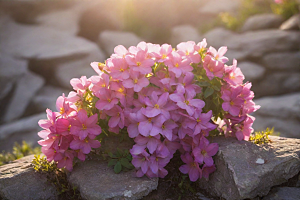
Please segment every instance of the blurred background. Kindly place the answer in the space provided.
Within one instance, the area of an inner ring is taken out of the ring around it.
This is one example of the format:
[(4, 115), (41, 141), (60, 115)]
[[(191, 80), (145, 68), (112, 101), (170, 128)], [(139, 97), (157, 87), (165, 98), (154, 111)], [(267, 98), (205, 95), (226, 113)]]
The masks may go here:
[(238, 59), (238, 65), (246, 76), (246, 81), (251, 81), (256, 96), (255, 102), (263, 107), (254, 115), (257, 119), (254, 125), (256, 131), (263, 130), (267, 127), (275, 127), (275, 131), (279, 131), (281, 136), (300, 138), (300, 26), (299, 3), (295, 0), (150, 0), (28, 0), (0, 0), (0, 150), (10, 151), (15, 142), (25, 141), (36, 146), (39, 139), (37, 133), (40, 129), (37, 123), (39, 119), (46, 119), (45, 108), (56, 110), (55, 106), (56, 98), (64, 93), (68, 94), (72, 88), (69, 83), (70, 79), (84, 75), (89, 76), (96, 74), (89, 65), (93, 61), (103, 62), (110, 56), (115, 46), (121, 44), (127, 47), (137, 44), (142, 41), (160, 44), (169, 43), (174, 47), (181, 42), (192, 40), (197, 43), (206, 38), (209, 46), (219, 47), (226, 46), (230, 49), (226, 55), (230, 58), (230, 65), (233, 58)]

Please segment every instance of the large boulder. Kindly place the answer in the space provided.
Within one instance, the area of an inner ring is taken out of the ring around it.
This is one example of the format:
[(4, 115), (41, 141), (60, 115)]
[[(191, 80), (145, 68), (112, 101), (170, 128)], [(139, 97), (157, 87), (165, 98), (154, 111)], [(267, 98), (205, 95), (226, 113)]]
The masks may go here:
[(258, 116), (270, 117), (274, 117), (282, 119), (293, 119), (298, 118), (300, 121), (300, 92), (281, 96), (270, 97), (266, 97), (254, 100), (256, 104), (261, 106), (261, 108), (255, 112), (255, 115)]
[(222, 197), (228, 200), (236, 200), (249, 198), (253, 198), (257, 196), (264, 196), (270, 191), (271, 187), (285, 182), (300, 172), (300, 139), (292, 139), (273, 136), (269, 136), (272, 142), (264, 145), (258, 145), (245, 141), (239, 141), (234, 138), (226, 138), (222, 136), (210, 138), (211, 142), (217, 142), (219, 145), (219, 150), (214, 159), (216, 167), (216, 171), (209, 176), (209, 181), (202, 179), (198, 182), (201, 188), (204, 188), (206, 191), (215, 196)]
[(131, 46), (135, 46), (140, 42), (143, 40), (137, 36), (133, 33), (129, 32), (109, 31), (103, 31), (99, 36), (99, 42), (100, 46), (104, 49), (107, 54), (108, 55), (112, 55), (110, 54), (114, 53), (114, 48), (118, 45), (122, 45), (128, 48)]
[(252, 88), (255, 93), (256, 97), (268, 96), (285, 94), (300, 91), (300, 73), (279, 72), (269, 74), (262, 80), (258, 83), (253, 85), (253, 88)]
[(221, 12), (234, 12), (238, 9), (241, 4), (241, 1), (239, 0), (209, 0), (211, 1), (207, 1), (205, 5), (200, 8), (200, 13), (213, 15), (217, 15)]
[(243, 32), (256, 30), (267, 29), (274, 29), (279, 27), (284, 20), (281, 16), (274, 14), (268, 13), (264, 13), (266, 14), (260, 14), (249, 17), (244, 24), (242, 28), (242, 30)]
[(204, 34), (204, 38), (206, 38), (208, 45), (212, 46), (216, 48), (218, 48), (222, 46), (226, 46), (227, 45), (227, 41), (232, 38), (237, 36), (238, 35), (229, 30), (222, 28), (215, 28)]
[(181, 26), (176, 26), (172, 28), (171, 33), (171, 43), (173, 47), (176, 47), (176, 45), (182, 42), (193, 41), (197, 43), (201, 41), (202, 39), (197, 29), (194, 27), (190, 25), (179, 25)]
[(267, 53), (275, 52), (288, 51), (296, 51), (300, 49), (300, 32), (296, 31), (292, 31), (270, 30), (262, 30), (260, 31), (247, 32), (242, 34), (237, 35), (234, 37), (230, 37), (228, 41), (223, 41), (225, 46), (227, 45), (230, 49), (244, 52), (250, 57), (261, 57)]
[(35, 156), (30, 155), (2, 166), (0, 166), (0, 199), (18, 200), (22, 199), (39, 200), (57, 200), (59, 194), (55, 188), (54, 184), (49, 183), (46, 177), (41, 174), (35, 172), (32, 166), (31, 162)]
[(158, 183), (158, 178), (150, 179), (146, 177), (141, 178), (135, 177), (134, 178), (133, 171), (122, 172), (118, 174), (115, 174), (112, 167), (108, 167), (106, 162), (99, 160), (88, 160), (83, 163), (76, 165), (72, 171), (69, 176), (69, 183), (77, 187), (80, 192), (81, 196), (85, 199), (95, 199), (99, 200), (112, 199), (128, 199), (133, 200), (140, 199), (148, 194), (153, 190), (157, 189)]
[(5, 122), (9, 122), (13, 120), (15, 120), (23, 115), (25, 111), (31, 100), (35, 94), (44, 84), (44, 79), (41, 77), (31, 72), (27, 72), (27, 73), (20, 77), (16, 83), (12, 96), (10, 100), (6, 106), (5, 113), (2, 117), (1, 121)]
[(37, 134), (41, 129), (38, 124), (39, 119), (46, 119), (46, 112), (42, 113), (23, 118), (14, 122), (9, 123), (1, 125), (0, 128), (0, 152), (4, 151), (3, 150), (7, 151), (11, 151), (13, 146), (15, 142), (22, 143), (20, 142), (25, 141), (29, 144), (33, 146), (38, 146), (37, 141), (41, 139)]
[(13, 23), (8, 19), (1, 25), (0, 40), (1, 40), (0, 47), (0, 53), (6, 53), (14, 57), (29, 59), (43, 60), (50, 59), (68, 57), (75, 57), (82, 55), (88, 55), (92, 50), (94, 52), (95, 44), (83, 38), (72, 36), (68, 33), (63, 31), (41, 26), (27, 25)]
[(265, 69), (265, 68), (255, 63), (249, 62), (240, 62), (238, 65), (239, 69), (240, 68), (244, 75), (246, 81), (251, 81), (251, 82), (262, 78), (266, 70)]
[(272, 53), (268, 54), (263, 57), (263, 65), (269, 69), (273, 70), (292, 71), (300, 71), (300, 52), (298, 51), (294, 52), (284, 52)]

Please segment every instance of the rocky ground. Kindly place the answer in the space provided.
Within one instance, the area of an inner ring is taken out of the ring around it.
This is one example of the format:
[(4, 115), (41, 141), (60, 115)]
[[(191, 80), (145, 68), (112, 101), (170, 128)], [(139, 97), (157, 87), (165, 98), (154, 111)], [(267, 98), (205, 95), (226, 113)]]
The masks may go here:
[[(300, 34), (299, 27), (300, 15), (296, 15), (286, 21), (274, 14), (261, 14), (250, 17), (239, 32), (233, 32), (219, 27), (215, 28), (204, 34), (199, 33), (199, 26), (222, 11), (235, 11), (240, 4), (239, 0), (231, 0), (191, 1), (188, 7), (183, 0), (176, 3), (161, 3), (159, 9), (149, 3), (143, 6), (137, 6), (139, 20), (135, 19), (124, 20), (124, 4), (107, 3), (107, 1), (47, 1), (18, 1), (0, 1), (0, 8), (0, 150), (10, 150), (15, 141), (20, 142), (24, 140), (33, 145), (37, 144), (39, 128), (37, 124), (38, 120), (46, 117), (45, 111), (47, 107), (55, 111), (55, 99), (63, 93), (67, 94), (71, 88), (69, 83), (70, 79), (84, 75), (90, 76), (95, 73), (89, 65), (93, 60), (102, 62), (112, 53), (115, 46), (121, 44), (127, 47), (134, 45), (141, 41), (156, 43), (170, 43), (174, 46), (183, 41), (192, 40), (199, 43), (205, 37), (210, 45), (215, 47), (228, 46), (229, 50), (227, 55), (232, 63), (233, 58), (238, 59), (238, 65), (246, 76), (246, 80), (252, 82), (257, 104), (262, 106), (260, 110), (255, 113), (256, 120), (254, 124), (255, 130), (262, 130), (268, 127), (274, 127), (283, 137), (300, 138)], [(240, 189), (247, 183), (235, 182), (239, 186), (231, 189), (236, 198), (250, 198), (255, 197)], [(290, 188), (274, 189), (275, 194), (289, 193)], [(132, 28), (128, 21), (139, 25)], [(220, 196), (220, 191), (214, 191), (214, 195)], [(146, 28), (157, 27), (153, 31)], [(186, 18), (179, 17), (185, 14)], [(241, 180), (235, 177), (234, 181)], [(272, 199), (271, 196), (263, 199)], [(184, 13), (190, 13), (189, 17)], [(164, 34), (159, 33), (163, 30)]]

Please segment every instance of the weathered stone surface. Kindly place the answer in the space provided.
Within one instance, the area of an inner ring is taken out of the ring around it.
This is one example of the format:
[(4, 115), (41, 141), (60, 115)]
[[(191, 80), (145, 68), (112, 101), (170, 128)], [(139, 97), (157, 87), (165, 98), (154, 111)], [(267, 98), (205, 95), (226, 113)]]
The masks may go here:
[(83, 38), (72, 36), (64, 31), (56, 30), (49, 28), (40, 26), (26, 25), (16, 24), (8, 20), (1, 26), (0, 39), (1, 40), (0, 47), (0, 51), (11, 55), (15, 57), (19, 57), (29, 59), (49, 59), (65, 57), (75, 57), (79, 55), (84, 55), (88, 54), (93, 51), (95, 45), (91, 42)]
[(298, 118), (300, 121), (300, 92), (281, 96), (270, 97), (266, 97), (254, 100), (256, 104), (261, 106), (261, 108), (255, 112), (255, 115), (266, 116), (274, 117), (284, 119), (293, 119)]
[(229, 62), (225, 64), (230, 65), (232, 65), (233, 61), (233, 59), (236, 59), (238, 61), (238, 65), (239, 65), (239, 61), (241, 61), (246, 60), (247, 54), (245, 52), (232, 50), (230, 49), (229, 48), (225, 55), (229, 60)]
[(299, 200), (300, 198), (300, 188), (294, 187), (278, 187), (271, 190), (270, 194), (269, 194), (262, 199), (263, 200)]
[(68, 90), (57, 87), (49, 86), (51, 85), (47, 85), (43, 87), (35, 94), (27, 110), (29, 110), (33, 113), (36, 113), (43, 112), (48, 108), (52, 110), (52, 111), (56, 111), (56, 101), (58, 97), (62, 95), (63, 92), (66, 96), (67, 96), (69, 92)]
[(102, 50), (100, 49), (99, 49), (95, 44), (93, 52), (92, 50), (89, 55), (66, 61), (60, 62), (55, 63), (56, 68), (54, 74), (54, 76), (58, 84), (63, 87), (71, 89), (72, 87), (70, 84), (70, 80), (73, 78), (79, 78), (82, 76), (87, 76), (88, 79), (91, 75), (96, 75), (96, 73), (90, 65), (90, 63), (95, 61), (100, 62), (104, 62), (104, 61), (106, 57)]
[(31, 165), (31, 162), (34, 157), (33, 155), (30, 155), (15, 161), (6, 165), (0, 166), (0, 198), (12, 200), (28, 199), (33, 200), (41, 200), (39, 199), (48, 200), (54, 200), (58, 199), (58, 193), (56, 190), (55, 186), (47, 182), (47, 178), (35, 172)]
[(78, 33), (79, 29), (79, 20), (82, 14), (85, 10), (87, 5), (87, 3), (80, 3), (80, 1), (77, 1), (75, 5), (70, 8), (63, 10), (55, 10), (51, 12), (46, 13), (42, 15), (37, 16), (36, 20), (35, 21), (41, 26), (47, 27), (66, 32), (70, 34), (71, 35), (75, 35)]
[(15, 82), (19, 77), (27, 72), (27, 61), (13, 58), (11, 56), (3, 54), (0, 54), (0, 99), (4, 98), (11, 90)]
[(235, 37), (238, 35), (236, 34), (231, 31), (227, 30), (223, 28), (216, 28), (208, 32), (204, 35), (204, 39), (205, 37), (209, 45), (210, 46), (214, 46), (212, 47), (218, 48), (222, 46), (226, 46), (227, 44), (227, 42), (230, 38)]
[(93, 200), (116, 199), (140, 199), (150, 193), (151, 191), (156, 189), (158, 184), (158, 178), (150, 179), (146, 177), (140, 178), (134, 177), (133, 171), (123, 172), (119, 174), (115, 174), (112, 167), (108, 167), (106, 162), (94, 160), (88, 160), (75, 166), (69, 177), (69, 182), (75, 186), (78, 186), (81, 196), (85, 199)]
[(263, 61), (264, 65), (265, 66), (269, 69), (275, 70), (292, 71), (300, 71), (300, 52), (296, 51), (298, 52), (286, 52), (274, 53), (268, 54), (263, 57)]
[(2, 119), (4, 122), (8, 122), (16, 119), (20, 117), (24, 112), (30, 102), (31, 99), (36, 92), (42, 87), (44, 83), (44, 79), (41, 77), (33, 73), (29, 72), (25, 74), (17, 81), (13, 94), (13, 95), (8, 105), (7, 106), (6, 111)]
[(262, 81), (257, 84), (254, 84), (252, 88), (255, 93), (257, 97), (266, 96), (278, 95), (283, 94), (294, 92), (296, 92), (300, 90), (300, 73), (293, 73), (281, 72), (283, 73), (276, 72), (278, 73), (268, 74)]
[(99, 38), (100, 46), (104, 49), (107, 54), (108, 55), (110, 55), (114, 52), (114, 48), (118, 45), (122, 45), (128, 48), (131, 46), (135, 46), (140, 42), (143, 40), (131, 32), (127, 32), (109, 31), (102, 31), (104, 32), (100, 33)]
[(297, 14), (293, 16), (283, 23), (281, 24), (280, 29), (283, 30), (299, 30), (300, 28), (300, 14)]
[(254, 130), (257, 131), (262, 131), (266, 129), (267, 127), (272, 128), (273, 126), (275, 131), (280, 133), (280, 136), (294, 138), (300, 138), (300, 125), (299, 120), (295, 119), (286, 119), (275, 117), (271, 117), (261, 116), (255, 115), (256, 119), (253, 125)]
[(249, 62), (240, 62), (242, 63), (238, 63), (238, 67), (240, 67), (245, 77), (245, 80), (250, 81), (254, 81), (258, 79), (262, 78), (265, 72), (265, 68), (255, 63)]
[(237, 0), (209, 0), (211, 1), (207, 1), (205, 5), (200, 8), (200, 13), (210, 14), (217, 15), (221, 12), (233, 12), (237, 10), (239, 8), (241, 1)]
[(202, 39), (202, 38), (199, 33), (197, 29), (194, 27), (190, 25), (182, 25), (174, 27), (173, 27), (171, 31), (171, 45), (174, 47), (176, 47), (176, 45), (182, 42), (191, 41), (193, 41), (197, 43), (201, 41)]
[(270, 30), (260, 30), (262, 31), (247, 32), (243, 34), (236, 35), (235, 37), (230, 37), (228, 41), (223, 41), (223, 45), (227, 45), (229, 49), (238, 50), (245, 52), (248, 56), (255, 57), (260, 57), (267, 53), (273, 52), (288, 51), (299, 50), (300, 46), (300, 32), (296, 31), (292, 31)]
[(249, 17), (244, 24), (242, 28), (243, 33), (244, 32), (253, 30), (270, 29), (274, 28), (278, 28), (284, 20), (283, 19), (281, 16), (274, 14), (268, 13), (264, 13), (266, 14), (260, 14)]
[(44, 112), (39, 114), (38, 114), (27, 117), (14, 122), (5, 124), (0, 126), (0, 151), (5, 150), (10, 150), (15, 142), (17, 142), (21, 143), (23, 140), (32, 145), (37, 145), (37, 141), (40, 139), (38, 135), (37, 134), (41, 129), (38, 124), (39, 119), (46, 119), (46, 113)]
[[(199, 181), (199, 185), (213, 195), (227, 199), (233, 200), (249, 198), (253, 198), (257, 196), (262, 196), (267, 194), (272, 186), (280, 184), (299, 173), (300, 169), (300, 139), (292, 139), (273, 136), (269, 136), (273, 142), (265, 145), (256, 145), (250, 142), (244, 141), (238, 141), (234, 138), (225, 138), (220, 136), (211, 138), (211, 141), (219, 143), (219, 151), (214, 158), (216, 166), (216, 171), (212, 174), (210, 176), (208, 181), (202, 179)], [(257, 164), (256, 162), (258, 158), (263, 159), (264, 164)]]

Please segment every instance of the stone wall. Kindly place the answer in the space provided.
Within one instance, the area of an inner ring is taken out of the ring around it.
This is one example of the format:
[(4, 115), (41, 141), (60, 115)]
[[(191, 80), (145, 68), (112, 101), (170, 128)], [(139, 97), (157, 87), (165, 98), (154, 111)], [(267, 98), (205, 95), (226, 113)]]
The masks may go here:
[[(169, 43), (175, 45), (183, 41), (193, 40), (197, 43), (206, 37), (209, 45), (217, 47), (228, 46), (229, 50), (227, 56), (231, 59), (236, 58), (240, 67), (248, 80), (253, 82), (253, 89), (257, 97), (256, 102), (262, 106), (261, 110), (256, 113), (257, 120), (254, 126), (257, 130), (272, 126), (284, 136), (300, 138), (300, 33), (296, 15), (294, 22), (284, 22), (280, 17), (270, 14), (259, 15), (249, 18), (240, 32), (236, 33), (220, 28), (216, 28), (204, 34), (200, 33), (198, 28), (222, 11), (235, 11), (239, 5), (240, 0), (188, 1), (168, 1), (139, 4), (138, 1), (117, 1), (98, 1), (94, 0), (86, 1), (18, 1), (0, 1), (0, 138), (0, 150), (9, 150), (15, 141), (25, 140), (30, 143), (35, 144), (38, 139), (37, 133), (39, 129), (36, 121), (46, 117), (45, 108), (56, 110), (55, 104), (56, 98), (63, 93), (67, 94), (71, 89), (69, 82), (71, 78), (78, 77), (85, 75), (89, 77), (95, 73), (89, 65), (93, 60), (102, 62), (112, 53), (115, 46), (121, 44), (127, 47), (134, 45), (141, 41), (156, 43)], [(136, 14), (129, 16), (125, 13), (130, 11)], [(135, 32), (128, 32), (129, 28)]]

